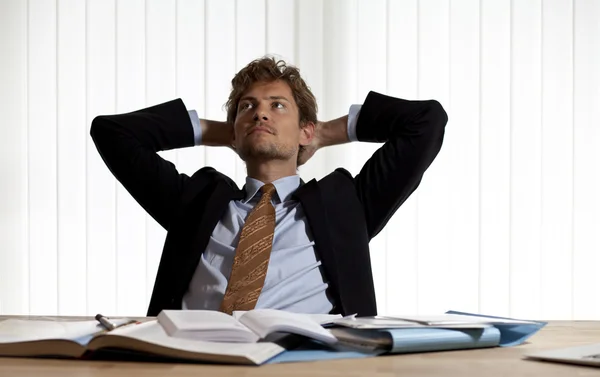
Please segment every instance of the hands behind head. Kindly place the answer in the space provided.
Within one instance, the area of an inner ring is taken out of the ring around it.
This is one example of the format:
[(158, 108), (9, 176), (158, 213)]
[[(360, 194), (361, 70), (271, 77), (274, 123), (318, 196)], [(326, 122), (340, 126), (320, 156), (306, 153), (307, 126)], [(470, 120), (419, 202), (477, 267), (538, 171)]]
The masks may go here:
[(301, 146), (299, 150), (298, 161), (298, 166), (305, 164), (316, 152), (316, 151), (322, 147), (322, 144), (320, 139), (321, 131), (323, 127), (323, 122), (317, 121), (315, 128), (314, 136), (310, 144), (305, 146)]

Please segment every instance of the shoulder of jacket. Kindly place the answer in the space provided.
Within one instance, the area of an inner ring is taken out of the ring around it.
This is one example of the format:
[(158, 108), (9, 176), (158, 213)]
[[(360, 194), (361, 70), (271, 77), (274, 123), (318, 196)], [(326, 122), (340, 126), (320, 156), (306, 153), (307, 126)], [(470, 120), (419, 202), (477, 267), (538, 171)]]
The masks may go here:
[(188, 203), (195, 198), (198, 193), (211, 186), (215, 186), (218, 182), (223, 182), (235, 190), (238, 187), (232, 179), (222, 173), (211, 167), (203, 167), (195, 172), (187, 181), (183, 189), (181, 201), (184, 204)]
[(337, 179), (347, 180), (353, 183), (354, 183), (354, 179), (352, 175), (349, 171), (344, 168), (337, 168), (331, 173), (327, 176), (325, 177), (330, 177), (333, 179), (339, 180)]

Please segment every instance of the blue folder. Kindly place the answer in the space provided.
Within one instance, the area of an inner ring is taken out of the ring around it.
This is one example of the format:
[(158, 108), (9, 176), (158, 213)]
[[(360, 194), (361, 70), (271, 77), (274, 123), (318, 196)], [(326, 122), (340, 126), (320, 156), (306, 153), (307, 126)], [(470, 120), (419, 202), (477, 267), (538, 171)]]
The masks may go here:
[[(526, 324), (492, 324), (493, 326), (480, 329), (454, 329), (432, 328), (408, 328), (356, 330), (360, 331), (377, 331), (384, 332), (390, 335), (392, 339), (392, 346), (390, 350), (361, 351), (340, 351), (313, 341), (308, 341), (299, 348), (288, 350), (268, 361), (267, 364), (292, 362), (372, 357), (387, 354), (398, 354), (439, 351), (458, 350), (492, 347), (507, 347), (521, 344), (545, 326), (546, 322), (534, 322)], [(500, 317), (487, 316), (455, 311), (448, 311), (447, 314), (455, 314), (474, 315), (491, 319)]]
[[(518, 324), (496, 323), (492, 324), (500, 331), (500, 338), (498, 346), (502, 347), (515, 346), (523, 343), (547, 324), (547, 322), (539, 321), (532, 321), (532, 323), (524, 324)], [(502, 317), (474, 314), (452, 310), (445, 313), (448, 314), (452, 314), (469, 315), (487, 318), (491, 320), (496, 319), (512, 319)]]

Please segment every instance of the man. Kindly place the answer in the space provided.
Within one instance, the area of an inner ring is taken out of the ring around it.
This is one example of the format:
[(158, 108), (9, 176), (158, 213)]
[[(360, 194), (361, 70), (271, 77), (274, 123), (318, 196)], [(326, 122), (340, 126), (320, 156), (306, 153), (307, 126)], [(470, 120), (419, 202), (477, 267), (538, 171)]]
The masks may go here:
[[(316, 101), (296, 68), (266, 57), (252, 62), (232, 79), (232, 89), (227, 105), (227, 123), (198, 119), (195, 110), (188, 111), (180, 99), (125, 114), (98, 116), (92, 121), (91, 136), (108, 168), (146, 211), (168, 231), (148, 312), (153, 317), (164, 309), (205, 309), (226, 311), (272, 308), (298, 312), (376, 315), (376, 306), (368, 243), (384, 226), (397, 209), (419, 185), (423, 175), (441, 148), (447, 116), (437, 101), (408, 101), (370, 92), (362, 106), (353, 105), (346, 116), (327, 122), (318, 122)], [(186, 147), (195, 145), (230, 146), (246, 162), (248, 177), (242, 190), (228, 177), (209, 167), (202, 168), (190, 177), (178, 173), (174, 165), (158, 156), (157, 151)], [(301, 182), (296, 169), (320, 148), (356, 140), (366, 142), (384, 142), (355, 178), (341, 167), (318, 181)]]

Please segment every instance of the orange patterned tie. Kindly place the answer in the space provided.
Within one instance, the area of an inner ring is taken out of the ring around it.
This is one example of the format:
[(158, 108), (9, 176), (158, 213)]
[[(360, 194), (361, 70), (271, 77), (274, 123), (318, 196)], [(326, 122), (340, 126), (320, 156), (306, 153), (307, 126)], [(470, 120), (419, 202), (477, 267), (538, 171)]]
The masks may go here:
[(268, 267), (275, 227), (275, 210), (270, 200), (275, 190), (274, 185), (270, 183), (261, 187), (262, 197), (254, 209), (250, 212), (242, 229), (238, 246), (236, 250), (229, 282), (219, 311), (231, 314), (235, 310), (250, 310), (254, 308), (263, 287)]

